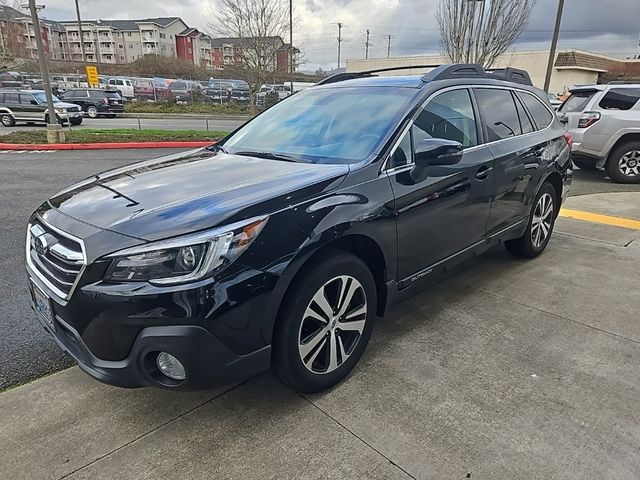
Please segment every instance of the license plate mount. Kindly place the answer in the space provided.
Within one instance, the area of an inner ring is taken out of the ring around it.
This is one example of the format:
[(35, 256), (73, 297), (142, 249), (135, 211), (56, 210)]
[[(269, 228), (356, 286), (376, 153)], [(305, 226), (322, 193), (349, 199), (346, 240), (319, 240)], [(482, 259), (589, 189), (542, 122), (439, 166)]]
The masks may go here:
[(41, 319), (53, 330), (55, 330), (55, 323), (53, 315), (53, 311), (51, 305), (51, 299), (36, 285), (32, 283), (32, 302), (33, 308)]

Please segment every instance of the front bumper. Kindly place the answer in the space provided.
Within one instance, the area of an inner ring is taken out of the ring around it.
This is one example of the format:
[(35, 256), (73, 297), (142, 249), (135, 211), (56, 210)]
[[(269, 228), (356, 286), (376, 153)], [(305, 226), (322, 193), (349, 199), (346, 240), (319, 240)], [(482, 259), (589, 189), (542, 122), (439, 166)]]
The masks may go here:
[[(44, 329), (52, 335), (58, 346), (75, 360), (83, 371), (102, 382), (116, 386), (130, 388), (145, 386), (183, 390), (199, 390), (241, 381), (268, 368), (271, 355), (271, 346), (266, 346), (250, 354), (238, 355), (233, 352), (209, 331), (202, 327), (194, 325), (166, 326), (144, 328), (137, 337), (129, 354), (124, 359), (115, 361), (102, 360), (93, 355), (76, 330), (56, 314), (54, 328), (38, 316), (38, 320)], [(181, 361), (187, 373), (187, 378), (180, 383), (161, 374), (156, 365), (156, 356), (162, 351), (170, 353)]]

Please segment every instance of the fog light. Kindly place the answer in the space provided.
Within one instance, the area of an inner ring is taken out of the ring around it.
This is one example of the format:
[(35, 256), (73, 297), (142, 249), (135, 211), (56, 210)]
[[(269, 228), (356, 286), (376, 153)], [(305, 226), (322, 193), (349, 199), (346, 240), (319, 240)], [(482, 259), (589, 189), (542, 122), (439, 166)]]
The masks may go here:
[(158, 356), (156, 362), (159, 369), (163, 374), (170, 378), (174, 380), (180, 381), (185, 379), (186, 375), (184, 367), (180, 361), (177, 358), (170, 354), (165, 352), (161, 352)]

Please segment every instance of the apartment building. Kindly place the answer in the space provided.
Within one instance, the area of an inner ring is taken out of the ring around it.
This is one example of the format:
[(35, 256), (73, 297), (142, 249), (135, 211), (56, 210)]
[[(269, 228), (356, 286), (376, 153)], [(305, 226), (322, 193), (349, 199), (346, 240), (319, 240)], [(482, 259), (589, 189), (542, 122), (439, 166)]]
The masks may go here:
[(177, 57), (204, 68), (212, 69), (212, 38), (208, 35), (195, 28), (188, 28), (176, 36), (176, 49)]
[[(107, 64), (124, 64), (132, 62), (146, 55), (159, 55), (172, 58), (180, 58), (207, 69), (222, 69), (229, 66), (242, 65), (244, 49), (252, 48), (256, 41), (239, 38), (214, 38), (195, 28), (189, 28), (180, 17), (158, 17), (135, 20), (83, 20), (81, 32), (77, 21), (65, 21), (59, 22), (41, 18), (41, 31), (45, 52), (49, 59), (82, 62), (82, 46), (88, 63)], [(11, 7), (0, 5), (0, 54), (23, 58), (37, 58), (35, 32), (29, 15)], [(275, 71), (288, 71), (290, 55), (293, 51), (294, 70), (298, 65), (299, 50), (283, 42), (282, 38), (274, 36), (263, 38), (264, 46), (274, 52), (265, 68)]]
[[(214, 38), (212, 42), (212, 66), (216, 69), (221, 69), (232, 66), (241, 66), (246, 56), (251, 56), (251, 52), (245, 52), (246, 49), (256, 49), (256, 39), (233, 37), (224, 37), (222, 38)], [(292, 55), (294, 71), (298, 68), (300, 50), (284, 42), (280, 36), (263, 37), (259, 40), (262, 44), (260, 50), (273, 52), (271, 58), (267, 59), (265, 66), (266, 70), (288, 72), (290, 67), (290, 55)]]
[[(137, 20), (97, 20), (83, 21), (83, 40), (88, 61), (100, 63), (129, 63), (147, 54), (160, 55), (170, 57), (176, 57), (176, 36), (188, 27), (180, 17), (160, 17)], [(71, 50), (72, 60), (77, 61), (82, 60), (79, 29), (77, 21), (61, 22), (67, 32), (67, 39)]]

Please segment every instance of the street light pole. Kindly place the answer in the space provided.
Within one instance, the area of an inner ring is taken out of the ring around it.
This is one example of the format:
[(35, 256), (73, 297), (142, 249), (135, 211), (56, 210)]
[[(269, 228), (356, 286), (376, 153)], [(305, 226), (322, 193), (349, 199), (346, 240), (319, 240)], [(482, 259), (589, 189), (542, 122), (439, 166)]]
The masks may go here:
[(82, 57), (85, 70), (86, 74), (87, 64), (85, 50), (84, 41), (80, 11), (79, 6), (79, 0), (75, 0), (75, 5), (79, 30)]
[(558, 7), (555, 24), (550, 50), (547, 68), (545, 78), (543, 90), (548, 93), (549, 86), (555, 58), (557, 44), (561, 22), (563, 11), (564, 4), (564, 0), (559, 0)]
[(294, 69), (293, 60), (294, 56), (293, 47), (293, 14), (292, 16), (293, 10), (293, 0), (289, 0), (289, 57), (290, 91), (291, 95), (294, 93), (293, 88), (293, 77)]
[(55, 110), (50, 83), (50, 79), (47, 59), (46, 58), (43, 45), (42, 36), (38, 14), (38, 8), (45, 8), (41, 6), (36, 6), (35, 0), (29, 0), (28, 5), (30, 12), (34, 29), (36, 43), (41, 74), (47, 102), (48, 114), (48, 129), (57, 130), (59, 127)]

